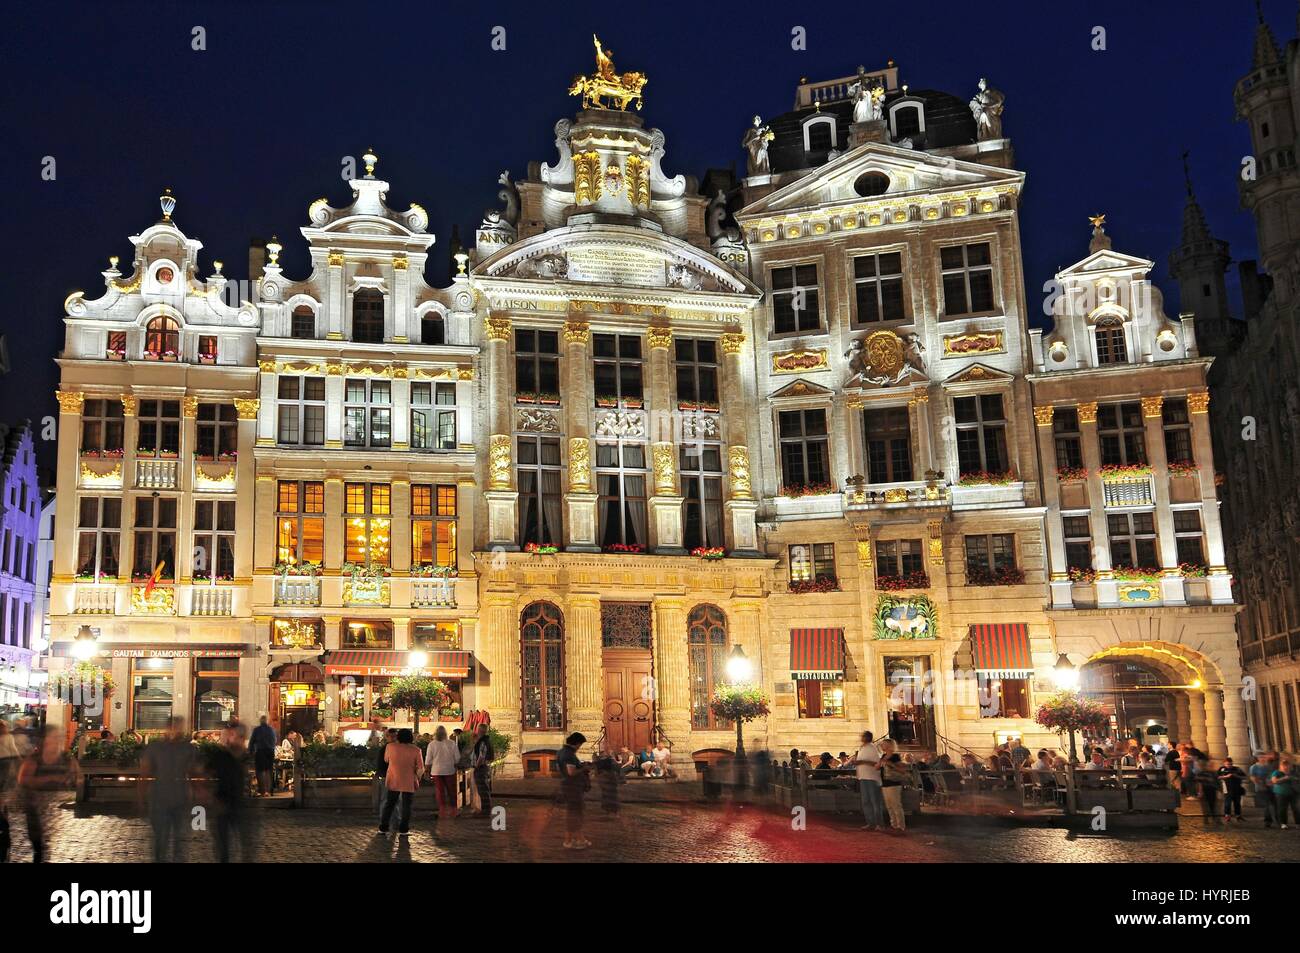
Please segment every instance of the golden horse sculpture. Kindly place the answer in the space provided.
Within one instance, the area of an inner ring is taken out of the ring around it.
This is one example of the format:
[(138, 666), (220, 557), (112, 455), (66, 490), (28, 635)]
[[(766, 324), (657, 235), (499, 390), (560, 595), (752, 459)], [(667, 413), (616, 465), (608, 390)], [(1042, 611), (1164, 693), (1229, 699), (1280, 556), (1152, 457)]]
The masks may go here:
[(620, 75), (614, 69), (611, 51), (605, 51), (597, 37), (593, 35), (597, 61), (597, 74), (590, 76), (576, 75), (569, 90), (569, 95), (581, 95), (583, 109), (589, 108), (593, 103), (599, 108), (617, 108), (624, 111), (634, 99), (638, 110), (642, 109), (642, 90), (647, 81), (646, 75), (639, 72), (627, 72)]

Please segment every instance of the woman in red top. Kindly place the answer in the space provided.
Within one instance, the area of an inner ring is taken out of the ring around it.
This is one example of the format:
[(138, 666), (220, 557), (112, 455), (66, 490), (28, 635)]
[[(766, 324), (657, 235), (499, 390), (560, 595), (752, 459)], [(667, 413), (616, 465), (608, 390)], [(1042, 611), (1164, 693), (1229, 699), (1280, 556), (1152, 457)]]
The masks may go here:
[(380, 819), (379, 832), (387, 835), (392, 813), (400, 797), (401, 809), (399, 820), (399, 834), (408, 834), (413, 797), (425, 769), (420, 749), (413, 742), (413, 732), (409, 729), (402, 729), (398, 732), (397, 741), (388, 745), (384, 753), (384, 759), (387, 766), (385, 776), (386, 799)]

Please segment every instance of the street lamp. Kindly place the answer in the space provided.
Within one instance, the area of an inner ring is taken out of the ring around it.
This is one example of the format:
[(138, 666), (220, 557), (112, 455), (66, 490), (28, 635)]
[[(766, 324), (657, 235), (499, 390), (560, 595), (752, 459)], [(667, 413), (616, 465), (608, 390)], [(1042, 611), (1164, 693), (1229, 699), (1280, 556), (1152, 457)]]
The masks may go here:
[(79, 660), (87, 661), (94, 657), (97, 652), (97, 636), (92, 628), (88, 625), (81, 625), (71, 648), (72, 655)]
[[(409, 652), (407, 662), (407, 672), (411, 675), (419, 675), (428, 664), (428, 656), (426, 652), (417, 649)], [(418, 739), (419, 733), (419, 717), (420, 713), (418, 707), (414, 710), (414, 734)]]
[[(740, 645), (736, 645), (729, 654), (726, 664), (726, 674), (733, 687), (750, 682), (753, 669), (752, 662), (748, 659)], [(736, 723), (737, 739), (735, 756), (739, 768), (743, 773), (743, 766), (746, 759), (743, 738), (743, 719), (737, 718)]]
[(1060, 653), (1054, 668), (1054, 678), (1056, 685), (1060, 688), (1073, 691), (1078, 689), (1080, 682), (1079, 670), (1070, 662), (1066, 653)]

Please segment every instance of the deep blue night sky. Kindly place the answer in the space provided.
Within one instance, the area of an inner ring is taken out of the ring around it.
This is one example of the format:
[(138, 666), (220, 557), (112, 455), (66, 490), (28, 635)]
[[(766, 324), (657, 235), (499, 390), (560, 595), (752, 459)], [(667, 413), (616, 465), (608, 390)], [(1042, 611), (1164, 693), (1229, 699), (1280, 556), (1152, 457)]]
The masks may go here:
[[(53, 415), (63, 299), (74, 289), (97, 298), (109, 254), (132, 260), (128, 237), (156, 221), (161, 187), (175, 190), (179, 227), (204, 243), (202, 275), (220, 257), (230, 278), (246, 278), (248, 239), (279, 234), (289, 275), (301, 278), (307, 260), (299, 229), (311, 201), (324, 194), (337, 206), (349, 198), (339, 160), (374, 147), (395, 209), (417, 201), (429, 211), (436, 236), (428, 279), (443, 284), (452, 222), (468, 240), (485, 207), (496, 206), (496, 177), (506, 167), (522, 179), (531, 160), (554, 161), (553, 124), (578, 107), (566, 94), (569, 78), (593, 67), (592, 28), (615, 54), (617, 68), (648, 73), (643, 117), (667, 135), (666, 173), (702, 175), (709, 166), (744, 165), (739, 139), (753, 113), (771, 116), (790, 110), (799, 77), (828, 78), (897, 61), (902, 82), (970, 97), (981, 75), (1006, 94), (1005, 128), (1027, 177), (1022, 224), (1029, 300), (1040, 301), (1042, 282), (1086, 253), (1089, 213), (1104, 211), (1116, 249), (1152, 258), (1171, 313), (1178, 302), (1165, 262), (1179, 235), (1184, 192), (1179, 154), (1189, 148), (1196, 190), (1216, 235), (1230, 241), (1234, 258), (1254, 257), (1253, 224), (1238, 206), (1235, 177), (1249, 146), (1246, 129), (1234, 119), (1232, 85), (1249, 69), (1256, 21), (1248, 0), (1155, 0), (1151, 2), (715, 4), (344, 4), (308, 3), (29, 4), (9, 7), (0, 39), (5, 249), (0, 291), (13, 371), (0, 384), (0, 416), (11, 421)], [(1282, 45), (1295, 35), (1295, 3), (1265, 0), (1265, 13)], [(791, 50), (793, 26), (807, 27), (808, 51)], [(491, 50), (491, 30), (507, 27), (507, 51)], [(206, 27), (207, 51), (191, 50), (191, 29)], [(1107, 29), (1105, 52), (1090, 48), (1095, 25)], [(55, 181), (40, 178), (45, 155), (58, 161)]]

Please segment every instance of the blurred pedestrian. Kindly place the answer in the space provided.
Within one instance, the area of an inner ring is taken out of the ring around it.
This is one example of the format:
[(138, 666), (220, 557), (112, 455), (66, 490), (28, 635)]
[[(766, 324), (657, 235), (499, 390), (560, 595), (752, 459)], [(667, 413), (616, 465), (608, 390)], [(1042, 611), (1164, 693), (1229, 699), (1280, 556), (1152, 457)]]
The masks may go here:
[(873, 742), (873, 734), (870, 730), (862, 733), (862, 743), (855, 756), (854, 760), (865, 822), (862, 830), (877, 831), (883, 822), (883, 799), (879, 763), (881, 759), (880, 749)]
[(1239, 823), (1242, 819), (1241, 801), (1245, 790), (1244, 785), (1248, 779), (1246, 774), (1241, 768), (1236, 766), (1231, 758), (1224, 758), (1216, 774), (1224, 797), (1223, 820), (1229, 823), (1234, 815)]
[(477, 726), (476, 735), (470, 750), (470, 763), (473, 773), (475, 788), (479, 796), (480, 806), (478, 813), (484, 816), (491, 816), (491, 768), (496, 756), (490, 737), (488, 725), (481, 723)]
[(262, 715), (259, 724), (253, 731), (249, 744), (249, 750), (252, 755), (257, 778), (258, 796), (268, 796), (274, 791), (274, 762), (277, 745), (277, 737), (274, 728), (269, 725), (267, 716)]
[(376, 750), (375, 772), (374, 776), (375, 786), (375, 807), (379, 816), (382, 817), (387, 792), (385, 781), (388, 764), (385, 759), (386, 749), (389, 744), (396, 743), (398, 730), (390, 726), (385, 733), (380, 735), (380, 742)]
[(185, 834), (194, 800), (190, 777), (195, 761), (196, 749), (185, 736), (183, 719), (177, 716), (168, 717), (165, 733), (146, 747), (141, 760), (142, 775), (139, 790), (140, 799), (145, 800), (147, 787), (148, 813), (153, 831), (154, 863), (174, 862), (183, 863), (185, 858)]
[(218, 863), (230, 863), (231, 840), (237, 838), (240, 842), (240, 860), (245, 863), (252, 862), (252, 840), (246, 815), (247, 763), (247, 751), (238, 730), (238, 723), (233, 720), (222, 732), (220, 746), (207, 752), (208, 769), (215, 781), (213, 801), (213, 832)]
[(879, 746), (881, 753), (881, 780), (883, 801), (892, 833), (902, 834), (906, 833), (906, 821), (902, 795), (904, 786), (911, 782), (911, 770), (903, 765), (894, 740), (884, 739)]
[(15, 784), (20, 760), (18, 746), (8, 723), (0, 718), (0, 863), (8, 861), (11, 844), (11, 835), (8, 814), (8, 803)]
[(42, 725), (31, 730), (32, 748), (18, 769), (17, 784), (35, 864), (43, 862), (48, 858), (46, 848), (51, 808), (61, 792), (76, 787), (80, 774), (77, 760), (60, 744), (60, 732)]
[(1271, 776), (1274, 770), (1274, 765), (1268, 753), (1260, 753), (1248, 773), (1253, 785), (1254, 802), (1255, 806), (1263, 808), (1264, 814), (1264, 827), (1270, 828), (1277, 815), (1276, 810), (1276, 801), (1274, 797), (1270, 781)]
[(561, 779), (561, 794), (566, 810), (565, 838), (563, 844), (566, 849), (585, 849), (592, 844), (583, 834), (585, 795), (590, 786), (589, 766), (582, 764), (577, 751), (587, 740), (583, 734), (575, 732), (568, 736), (556, 759)]
[(379, 833), (388, 834), (392, 814), (399, 801), (401, 805), (398, 833), (404, 835), (409, 832), (413, 798), (424, 772), (424, 765), (421, 751), (413, 742), (415, 738), (411, 729), (403, 728), (398, 731), (396, 741), (387, 745), (384, 750), (384, 757), (387, 767), (385, 774), (385, 801), (379, 824)]
[(456, 765), (459, 755), (457, 742), (449, 738), (445, 726), (439, 725), (427, 746), (425, 754), (425, 767), (434, 787), (439, 819), (458, 817), (456, 786)]
[(621, 808), (619, 787), (622, 782), (622, 777), (616, 757), (607, 751), (602, 751), (595, 760), (594, 767), (598, 786), (600, 790), (601, 808), (603, 813), (611, 817), (617, 817)]
[(1300, 816), (1296, 812), (1296, 790), (1289, 760), (1284, 759), (1279, 762), (1275, 762), (1276, 766), (1270, 775), (1269, 780), (1275, 804), (1276, 815), (1279, 821), (1280, 829), (1287, 830), (1288, 815), (1294, 823), (1300, 824)]

